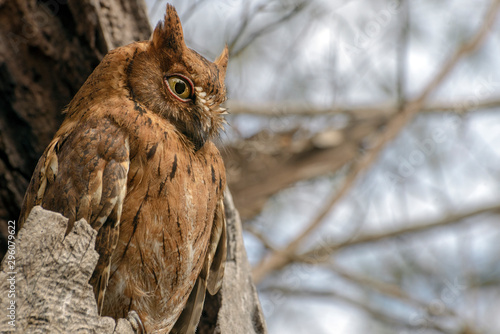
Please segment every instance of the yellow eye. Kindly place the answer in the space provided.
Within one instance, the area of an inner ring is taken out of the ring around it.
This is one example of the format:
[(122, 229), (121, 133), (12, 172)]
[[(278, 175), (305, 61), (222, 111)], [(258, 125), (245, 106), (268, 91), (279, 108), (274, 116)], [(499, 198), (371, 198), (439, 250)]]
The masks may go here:
[(168, 88), (172, 95), (177, 98), (183, 102), (185, 102), (191, 97), (192, 89), (192, 84), (189, 79), (177, 75), (171, 76), (166, 78)]

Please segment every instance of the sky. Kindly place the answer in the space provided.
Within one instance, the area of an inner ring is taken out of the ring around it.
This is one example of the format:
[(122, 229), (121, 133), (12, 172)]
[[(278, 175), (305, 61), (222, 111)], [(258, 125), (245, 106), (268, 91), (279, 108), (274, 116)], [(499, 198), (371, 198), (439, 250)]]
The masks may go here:
[[(481, 24), (490, 1), (435, 1), (427, 0), (411, 1), (408, 9), (396, 1), (338, 1), (316, 0), (300, 15), (260, 38), (230, 61), (227, 80), (229, 99), (256, 104), (270, 102), (300, 102), (322, 107), (394, 104), (396, 100), (395, 86), (398, 79), (398, 56), (404, 55), (404, 99), (411, 99), (418, 95), (460, 43), (468, 39)], [(500, 198), (500, 137), (500, 115), (493, 109), (473, 112), (466, 115), (438, 113), (418, 116), (384, 151), (377, 163), (336, 208), (308, 244), (312, 245), (348, 235), (361, 222), (364, 232), (382, 231), (398, 227), (405, 222), (423, 222), (441, 218), (452, 212), (459, 212), (497, 203)], [(460, 290), (460, 282), (471, 264), (480, 275), (497, 275), (499, 270), (492, 266), (491, 255), (498, 251), (497, 243), (499, 232), (487, 217), (479, 217), (471, 224), (449, 231), (440, 231), (420, 240), (406, 239), (390, 242), (386, 247), (353, 249), (337, 255), (334, 262), (346, 268), (379, 278), (392, 277), (381, 264), (391, 263), (411, 267), (403, 258), (407, 253), (414, 262), (433, 269), (433, 278), (442, 286), (435, 291), (421, 281), (407, 281), (404, 286), (432, 305), (443, 305), (460, 311), (470, 303), (472, 292)], [(433, 333), (424, 325), (412, 331), (380, 328), (363, 312), (347, 303), (327, 298), (291, 297), (261, 291), (261, 300), (271, 334), (292, 333), (375, 333), (376, 329), (383, 333)], [(180, 15), (188, 45), (213, 60), (227, 43), (231, 42), (247, 14), (249, 23), (235, 49), (261, 27), (277, 19), (294, 1), (275, 1), (262, 12), (255, 12), (264, 1), (219, 0), (201, 1), (195, 12), (190, 1), (172, 1)], [(276, 246), (283, 246), (307, 224), (322, 204), (316, 199), (327, 197), (342, 179), (337, 175), (330, 175), (316, 180), (298, 183), (274, 196), (251, 224), (266, 233)], [(445, 103), (464, 102), (473, 107), (479, 101), (500, 96), (500, 68), (497, 58), (500, 53), (499, 22), (480, 50), (461, 62), (430, 99)], [(329, 287), (350, 297), (363, 297), (367, 292), (321, 268), (292, 266), (270, 280), (314, 289)], [(230, 116), (229, 121), (246, 138), (263, 129), (273, 130), (271, 119), (255, 116)], [(388, 307), (412, 325), (426, 317), (419, 312), (384, 298), (369, 296), (377, 307)], [(336, 119), (304, 120), (279, 118), (284, 127), (299, 124), (314, 131), (338, 125)], [(500, 332), (500, 320), (480, 318), (498, 311), (498, 307), (472, 316), (478, 327), (485, 326), (485, 333)], [(265, 250), (251, 234), (244, 234), (250, 262), (256, 264)], [(151, 21), (156, 23), (162, 16), (166, 1), (147, 0)], [(401, 51), (398, 41), (403, 38), (400, 28), (408, 14), (410, 19), (406, 51)], [(451, 285), (459, 288), (455, 298), (443, 298)], [(233, 140), (235, 136), (230, 127), (223, 140)], [(477, 303), (475, 307), (480, 308), (489, 305)]]

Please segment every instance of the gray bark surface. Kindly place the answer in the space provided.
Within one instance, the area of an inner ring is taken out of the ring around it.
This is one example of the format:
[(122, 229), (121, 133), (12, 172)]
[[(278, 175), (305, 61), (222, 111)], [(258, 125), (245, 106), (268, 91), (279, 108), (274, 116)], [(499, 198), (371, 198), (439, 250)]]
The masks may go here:
[(227, 227), (228, 245), (228, 251), (223, 284), (221, 290), (215, 296), (211, 296), (207, 292), (204, 311), (198, 327), (199, 333), (249, 333), (262, 334), (267, 333), (267, 330), (260, 303), (257, 292), (251, 277), (251, 269), (247, 259), (242, 237), (242, 227), (239, 214), (234, 205), (232, 197), (230, 192), (226, 190), (224, 200)]
[(0, 21), (2, 25), (0, 32), (0, 258), (6, 246), (7, 221), (18, 218), (22, 201), (33, 171), (39, 158), (57, 130), (63, 119), (62, 111), (106, 53), (117, 46), (125, 45), (134, 41), (148, 39), (151, 33), (151, 28), (148, 21), (146, 8), (143, 0), (80, 0), (76, 1), (58, 0), (14, 0), (4, 1), (0, 0)]
[[(15, 269), (8, 266), (12, 264), (7, 256), (3, 259), (0, 275), (0, 332), (5, 333), (133, 333), (129, 324), (128, 332), (122, 325), (119, 332), (114, 331), (116, 325), (114, 319), (98, 316), (97, 307), (91, 286), (88, 283), (98, 259), (98, 254), (94, 249), (97, 232), (83, 220), (77, 221), (69, 234), (65, 237), (68, 220), (60, 214), (45, 210), (35, 206), (14, 242)], [(10, 313), (9, 306), (15, 301), (15, 318), (9, 317)], [(9, 298), (8, 291), (12, 291), (11, 282), (15, 283), (15, 296)], [(14, 326), (8, 323), (15, 319)]]
[[(101, 333), (106, 334), (119, 333), (124, 334), (135, 333), (127, 319), (119, 319), (117, 323), (113, 318), (99, 316), (92, 289), (88, 282), (97, 263), (98, 255), (94, 249), (96, 232), (84, 219), (78, 221), (66, 237), (67, 219), (60, 214), (35, 207), (14, 241), (13, 254), (8, 253), (2, 262), (0, 277), (0, 333)], [(256, 334), (267, 333), (266, 327), (257, 293), (251, 279), (251, 274), (243, 243), (241, 224), (238, 213), (234, 207), (230, 193), (226, 192), (225, 200), (228, 236), (228, 256), (222, 289), (214, 296), (207, 295), (205, 306), (198, 330), (199, 334), (219, 333)], [(15, 327), (9, 324), (10, 304), (15, 301)], [(14, 296), (9, 298), (9, 292), (13, 276), (15, 284)], [(12, 254), (15, 258), (14, 267), (9, 267), (12, 263), (8, 256)]]
[[(0, 1), (0, 100), (0, 259), (8, 248), (8, 221), (17, 219), (25, 192), (38, 159), (63, 120), (62, 111), (106, 53), (113, 48), (135, 41), (148, 39), (152, 31), (148, 19), (144, 0), (80, 0), (76, 1), (58, 0), (39, 1), (35, 0)], [(4, 258), (0, 275), (0, 333), (31, 333), (133, 333), (128, 320), (120, 319), (116, 325), (114, 319), (98, 317), (92, 290), (87, 283), (98, 257), (94, 250), (95, 233), (85, 221), (79, 221), (69, 235), (64, 238), (66, 219), (58, 214), (36, 207), (15, 240), (15, 272), (16, 328), (8, 325), (9, 288), (8, 257)], [(231, 200), (225, 202), (228, 219), (229, 256), (223, 289), (215, 296), (207, 296), (199, 333), (265, 333), (265, 326), (244, 250), (239, 217)]]

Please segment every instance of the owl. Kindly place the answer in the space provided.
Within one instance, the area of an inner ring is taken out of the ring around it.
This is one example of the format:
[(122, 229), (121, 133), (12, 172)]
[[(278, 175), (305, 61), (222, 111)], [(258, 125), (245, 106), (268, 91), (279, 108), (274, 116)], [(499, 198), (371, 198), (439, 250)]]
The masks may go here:
[(206, 291), (213, 295), (221, 288), (226, 254), (226, 232), (222, 192), (226, 185), (224, 165), (219, 152), (212, 140), (223, 127), (225, 110), (220, 105), (226, 100), (225, 77), (228, 59), (227, 45), (215, 62), (211, 62), (185, 45), (181, 23), (173, 6), (167, 5), (164, 21), (157, 25), (149, 41), (136, 42), (109, 52), (86, 81), (65, 110), (65, 120), (38, 162), (23, 202), (20, 220), (21, 226), (35, 205), (60, 213), (69, 219), (68, 232), (77, 220), (84, 218), (97, 231), (96, 250), (100, 256), (91, 281), (100, 314), (118, 319), (132, 314), (141, 329), (148, 333), (194, 333), (202, 311)]

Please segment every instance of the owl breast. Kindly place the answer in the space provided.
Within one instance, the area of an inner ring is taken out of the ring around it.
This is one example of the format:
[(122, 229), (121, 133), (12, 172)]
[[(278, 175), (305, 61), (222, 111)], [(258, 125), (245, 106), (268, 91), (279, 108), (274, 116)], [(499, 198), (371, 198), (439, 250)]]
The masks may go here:
[[(211, 142), (207, 142), (200, 150), (196, 151), (189, 147), (179, 133), (167, 121), (145, 114), (138, 119), (139, 127), (133, 129), (140, 132), (131, 143), (131, 156), (126, 195), (120, 224), (119, 240), (111, 261), (110, 277), (103, 308), (103, 315), (117, 317), (126, 317), (129, 310), (135, 310), (141, 318), (148, 332), (168, 333), (182, 310), (201, 270), (209, 241), (217, 202), (220, 197), (225, 181), (224, 167), (218, 150)], [(117, 309), (116, 305), (123, 305), (122, 309)]]

